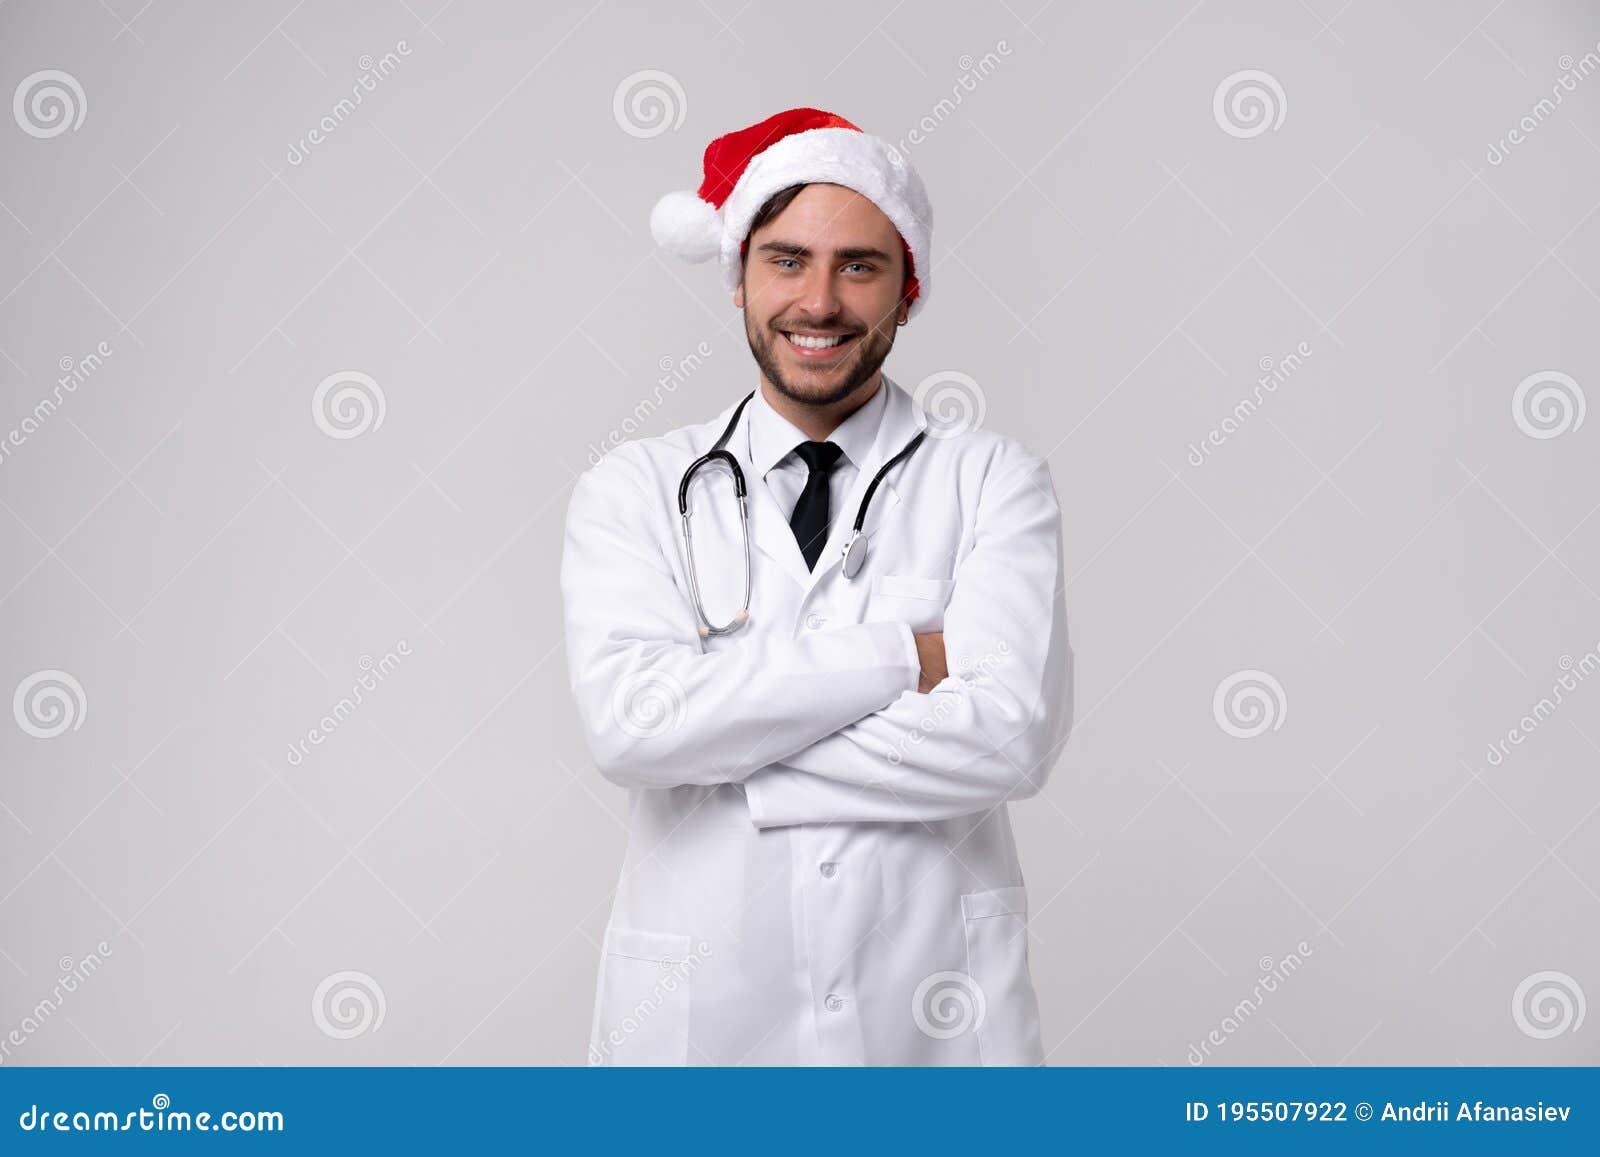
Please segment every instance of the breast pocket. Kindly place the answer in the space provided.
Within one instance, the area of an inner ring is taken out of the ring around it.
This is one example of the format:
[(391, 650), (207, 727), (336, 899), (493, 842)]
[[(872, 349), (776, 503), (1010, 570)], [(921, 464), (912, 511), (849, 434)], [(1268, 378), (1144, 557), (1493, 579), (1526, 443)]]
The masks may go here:
[(1026, 890), (1022, 885), (963, 895), (961, 899), (968, 959), (972, 980), (983, 995), (984, 1015), (975, 1028), (982, 1066), (1023, 1066), (1043, 1064), (1038, 1008), (1028, 963)]
[(869, 621), (904, 621), (917, 633), (942, 631), (944, 612), (954, 584), (952, 580), (898, 575), (882, 575), (873, 579), (867, 617)]
[(612, 926), (606, 930), (590, 1047), (591, 1065), (651, 1066), (682, 1066), (687, 1064), (691, 974), (699, 959), (688, 935)]

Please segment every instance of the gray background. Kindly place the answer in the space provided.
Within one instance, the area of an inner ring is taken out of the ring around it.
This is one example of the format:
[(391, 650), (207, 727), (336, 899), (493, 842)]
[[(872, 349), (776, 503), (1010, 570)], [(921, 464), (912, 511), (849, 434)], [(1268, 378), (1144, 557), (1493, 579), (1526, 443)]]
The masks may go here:
[[(902, 385), (953, 370), (980, 385), (986, 422), (1048, 456), (1064, 509), (1079, 704), (1075, 729), (1042, 796), (1012, 807), (1033, 907), (1032, 956), (1051, 1064), (1181, 1064), (1212, 1029), (1211, 1064), (1553, 1064), (1600, 1061), (1600, 1023), (1578, 1024), (1578, 1002), (1600, 995), (1600, 679), (1589, 679), (1497, 767), (1486, 752), (1600, 641), (1599, 416), (1544, 438), (1512, 398), (1531, 374), (1564, 372), (1591, 406), (1600, 383), (1600, 76), (1586, 77), (1495, 165), (1488, 153), (1600, 39), (1600, 14), (1588, 3), (1015, 3), (939, 10), (908, 4), (347, 4), (10, 1), (0, 11), (0, 90), (49, 68), (70, 72), (85, 93), (82, 125), (42, 138), (0, 119), (0, 437), (21, 427), (61, 372), (106, 342), (113, 353), (0, 463), (0, 691), (52, 670), (77, 680), (62, 734), (16, 708), (0, 732), (0, 1038), (52, 995), (60, 969), (107, 945), (103, 966), (12, 1047), (5, 1063), (583, 1063), (599, 939), (622, 858), (625, 796), (593, 772), (572, 718), (556, 579), (566, 494), (588, 456), (702, 340), (713, 353), (647, 413), (643, 434), (702, 420), (756, 383), (740, 325), (714, 271), (655, 256), (645, 222), (657, 196), (695, 185), (708, 139), (794, 104), (834, 109), (889, 140), (934, 125), (909, 151), (934, 196), (937, 289), (887, 364)], [(384, 398), (382, 425), (337, 439), (312, 414), (318, 383), (350, 369), (371, 376)], [(1230, 75), (1267, 71), (1284, 91), (1282, 123), (1249, 137), (1225, 132), (1212, 97)], [(1213, 694), (1236, 671), (1277, 679), (1276, 727), (1245, 740), (1219, 726)], [(298, 767), (287, 751), (403, 639), (411, 652)], [(1187, 455), (1301, 341), (1313, 352), (1199, 467)], [(409, 55), (298, 165), (288, 153), (402, 39)], [(666, 121), (615, 103), (619, 85), (646, 69), (668, 73)], [(1227, 1018), (1302, 940), (1303, 966), (1234, 1029)]]

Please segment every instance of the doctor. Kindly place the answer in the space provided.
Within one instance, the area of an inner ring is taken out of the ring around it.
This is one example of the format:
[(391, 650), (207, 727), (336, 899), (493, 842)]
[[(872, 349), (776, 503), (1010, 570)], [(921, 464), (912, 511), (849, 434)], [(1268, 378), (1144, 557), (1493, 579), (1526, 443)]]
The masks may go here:
[[(887, 145), (832, 114), (797, 108), (711, 142), (699, 193), (668, 194), (652, 212), (652, 233), (665, 248), (695, 261), (718, 256), (759, 372), (758, 387), (707, 422), (617, 447), (578, 480), (570, 504), (561, 572), (572, 692), (600, 774), (628, 790), (631, 835), (603, 945), (590, 1043), (591, 1063), (627, 1065), (1040, 1065), (1044, 1052), (1029, 964), (1027, 893), (1005, 805), (1040, 792), (1072, 720), (1072, 656), (1067, 633), (1059, 508), (1046, 463), (993, 431), (929, 429), (907, 393), (880, 371), (897, 332), (929, 299), (931, 211), (920, 177)], [(703, 462), (685, 487), (687, 522), (678, 507), (684, 473), (725, 435), (728, 455)], [(732, 465), (745, 479), (748, 549)]]

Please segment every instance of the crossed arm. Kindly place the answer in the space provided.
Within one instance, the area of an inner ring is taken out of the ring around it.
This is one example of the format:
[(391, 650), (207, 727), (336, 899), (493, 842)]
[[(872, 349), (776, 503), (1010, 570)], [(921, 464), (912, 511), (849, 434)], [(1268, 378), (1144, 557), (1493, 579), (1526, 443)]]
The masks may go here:
[(623, 786), (647, 788), (743, 781), (753, 822), (761, 827), (810, 822), (931, 821), (984, 810), (1040, 791), (1071, 723), (1072, 663), (1064, 610), (1059, 509), (1045, 464), (1029, 457), (990, 466), (970, 548), (958, 563), (941, 641), (949, 674), (930, 687), (921, 680), (925, 664), (937, 669), (939, 640), (915, 637), (904, 622), (866, 622), (792, 638), (755, 635), (717, 652), (702, 652), (692, 606), (678, 589), (666, 560), (675, 545), (650, 526), (648, 489), (634, 466), (613, 454), (579, 480), (570, 503), (562, 571), (570, 678), (586, 735), (602, 775)]

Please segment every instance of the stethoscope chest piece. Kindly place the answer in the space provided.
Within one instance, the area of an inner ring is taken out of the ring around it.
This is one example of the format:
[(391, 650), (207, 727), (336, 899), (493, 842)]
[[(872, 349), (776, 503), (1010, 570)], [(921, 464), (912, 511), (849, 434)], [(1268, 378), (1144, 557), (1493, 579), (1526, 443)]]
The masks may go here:
[(852, 533), (843, 551), (842, 574), (847, 579), (854, 579), (864, 565), (867, 555), (867, 537), (857, 528)]

